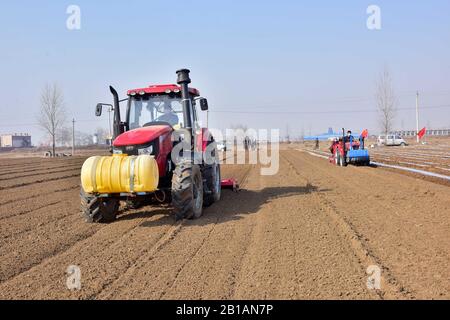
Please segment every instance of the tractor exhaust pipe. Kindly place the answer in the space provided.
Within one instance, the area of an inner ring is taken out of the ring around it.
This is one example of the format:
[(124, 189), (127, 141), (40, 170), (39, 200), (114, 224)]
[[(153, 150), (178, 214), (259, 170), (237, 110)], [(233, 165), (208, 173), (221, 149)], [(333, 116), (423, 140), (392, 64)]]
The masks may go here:
[(347, 154), (346, 147), (346, 141), (345, 128), (342, 128), (342, 132), (343, 136), (342, 140), (343, 142), (343, 154), (345, 160), (346, 158), (346, 152)]
[(177, 82), (181, 87), (182, 101), (184, 117), (184, 127), (188, 129), (192, 129), (191, 112), (192, 109), (190, 96), (188, 86), (189, 83), (191, 83), (191, 79), (189, 77), (190, 70), (186, 69), (181, 69), (177, 71), (176, 70), (177, 77), (178, 75)]
[(121, 119), (120, 112), (119, 97), (117, 91), (111, 86), (110, 85), (110, 90), (113, 96), (114, 104), (114, 111), (113, 132), (113, 140), (117, 138), (122, 132)]

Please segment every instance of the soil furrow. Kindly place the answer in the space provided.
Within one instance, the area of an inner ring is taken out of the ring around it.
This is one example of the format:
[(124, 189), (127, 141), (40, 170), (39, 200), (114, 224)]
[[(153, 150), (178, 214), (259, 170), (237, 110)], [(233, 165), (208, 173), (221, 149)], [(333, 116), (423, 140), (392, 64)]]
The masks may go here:
[(12, 185), (4, 186), (0, 186), (0, 191), (8, 189), (8, 190), (27, 186), (33, 186), (47, 182), (51, 182), (63, 180), (72, 178), (77, 177), (79, 177), (79, 172), (77, 173), (68, 175), (53, 177), (55, 178), (46, 178), (24, 183), (17, 183)]

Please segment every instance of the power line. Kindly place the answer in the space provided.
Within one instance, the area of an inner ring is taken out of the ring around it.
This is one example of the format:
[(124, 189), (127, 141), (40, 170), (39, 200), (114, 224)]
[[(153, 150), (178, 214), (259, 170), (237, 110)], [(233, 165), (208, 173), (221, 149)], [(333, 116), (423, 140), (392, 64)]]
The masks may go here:
[[(307, 99), (299, 101), (301, 102), (299, 103), (312, 105), (323, 104), (331, 104), (350, 103), (373, 102), (377, 102), (375, 97), (370, 98), (366, 96), (365, 97), (361, 96), (355, 96), (351, 97), (349, 96), (347, 97), (340, 97), (331, 99), (321, 100), (309, 100)], [(435, 96), (450, 95), (450, 91), (437, 91), (433, 92), (427, 91), (429, 92), (421, 92), (422, 95), (427, 96)], [(416, 97), (416, 91), (404, 91), (403, 93), (397, 94), (397, 97)], [(270, 109), (275, 107), (267, 104), (266, 106), (246, 106), (245, 110), (246, 109)], [(223, 106), (224, 109), (232, 109), (237, 108), (233, 106)]]
[[(379, 109), (351, 110), (335, 110), (313, 111), (291, 111), (287, 110), (275, 111), (245, 111), (246, 107), (242, 107), (240, 108), (236, 108), (240, 111), (228, 110), (210, 110), (211, 113), (224, 113), (247, 114), (329, 114), (352, 113), (366, 113), (379, 112)], [(429, 109), (446, 108), (450, 108), (450, 105), (441, 105), (437, 106), (431, 106), (423, 107), (420, 109)], [(411, 110), (415, 110), (415, 107), (406, 107), (402, 108), (395, 108), (394, 111)], [(277, 109), (278, 107), (273, 106), (272, 109)]]

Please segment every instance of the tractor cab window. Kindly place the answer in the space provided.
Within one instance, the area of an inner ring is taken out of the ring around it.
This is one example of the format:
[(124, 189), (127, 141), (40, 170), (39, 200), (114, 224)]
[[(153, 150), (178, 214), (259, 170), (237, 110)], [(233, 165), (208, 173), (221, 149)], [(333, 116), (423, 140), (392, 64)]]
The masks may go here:
[(130, 99), (129, 120), (130, 129), (134, 129), (162, 122), (170, 124), (173, 127), (181, 125), (183, 118), (183, 110), (180, 98), (175, 97), (171, 97), (167, 95), (154, 95), (150, 96), (146, 95), (147, 96), (135, 96)]
[(197, 102), (193, 101), (192, 108), (192, 117), (193, 117), (192, 121), (194, 125), (195, 130), (197, 130), (201, 129), (201, 127), (199, 123), (199, 119), (197, 113), (196, 107), (196, 103)]

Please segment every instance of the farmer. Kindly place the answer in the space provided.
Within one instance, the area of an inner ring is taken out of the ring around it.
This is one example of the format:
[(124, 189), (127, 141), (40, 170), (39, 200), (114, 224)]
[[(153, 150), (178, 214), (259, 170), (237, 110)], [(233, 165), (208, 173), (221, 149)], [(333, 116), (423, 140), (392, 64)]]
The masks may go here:
[(339, 143), (338, 140), (338, 138), (334, 138), (331, 145), (329, 149), (332, 155), (333, 153), (334, 155), (334, 146)]
[(320, 139), (316, 138), (315, 143), (315, 149), (318, 150), (319, 148), (319, 140)]
[(174, 125), (178, 124), (179, 120), (178, 116), (174, 113), (172, 108), (170, 102), (165, 102), (164, 105), (164, 114), (160, 116), (155, 120), (158, 121), (167, 122), (172, 126), (176, 126)]
[(348, 130), (347, 133), (346, 137), (344, 138), (344, 142), (352, 142), (353, 140), (352, 131)]
[(353, 140), (352, 131), (348, 130), (347, 133), (347, 134), (344, 138), (344, 145), (348, 146), (346, 145), (347, 141), (349, 143), (348, 148), (346, 147), (347, 150), (351, 150), (352, 148)]

